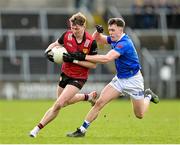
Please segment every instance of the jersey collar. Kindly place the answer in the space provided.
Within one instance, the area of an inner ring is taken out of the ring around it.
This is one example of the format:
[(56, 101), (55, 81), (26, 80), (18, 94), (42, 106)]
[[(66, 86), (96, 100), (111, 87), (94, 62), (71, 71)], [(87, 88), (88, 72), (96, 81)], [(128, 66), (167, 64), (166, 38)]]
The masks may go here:
[(121, 40), (125, 35), (125, 33), (123, 33), (120, 38), (121, 39), (117, 40), (117, 42)]
[(83, 38), (81, 42), (79, 43), (77, 41), (75, 36), (73, 35), (72, 35), (75, 40), (77, 44), (81, 44), (86, 40), (86, 34), (84, 30)]

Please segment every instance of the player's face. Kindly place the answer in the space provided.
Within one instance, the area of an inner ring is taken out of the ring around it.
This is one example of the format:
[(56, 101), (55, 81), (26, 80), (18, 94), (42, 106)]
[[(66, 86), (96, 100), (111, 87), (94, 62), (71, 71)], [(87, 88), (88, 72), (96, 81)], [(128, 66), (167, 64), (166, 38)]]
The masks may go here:
[(119, 27), (115, 24), (111, 24), (113, 25), (109, 25), (108, 28), (109, 34), (111, 38), (112, 41), (116, 41), (120, 39), (122, 34), (123, 34), (123, 28), (121, 27)]
[(76, 25), (78, 24), (74, 25), (71, 25), (71, 29), (74, 35), (78, 37), (79, 36), (83, 34), (84, 34), (85, 27), (84, 26)]

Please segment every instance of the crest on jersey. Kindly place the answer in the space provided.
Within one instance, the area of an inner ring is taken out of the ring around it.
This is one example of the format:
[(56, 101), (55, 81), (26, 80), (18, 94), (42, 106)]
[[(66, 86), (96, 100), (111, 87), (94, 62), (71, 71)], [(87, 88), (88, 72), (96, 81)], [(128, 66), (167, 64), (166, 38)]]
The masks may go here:
[(123, 48), (123, 45), (117, 45), (117, 48)]
[(84, 54), (87, 54), (88, 52), (88, 48), (83, 48), (82, 50)]

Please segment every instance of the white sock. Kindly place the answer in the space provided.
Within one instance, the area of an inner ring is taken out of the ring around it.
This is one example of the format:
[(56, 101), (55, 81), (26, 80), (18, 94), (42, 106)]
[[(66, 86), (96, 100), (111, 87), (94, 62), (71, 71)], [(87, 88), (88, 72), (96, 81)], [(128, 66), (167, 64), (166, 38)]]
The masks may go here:
[(151, 101), (152, 95), (148, 94), (150, 95), (148, 95), (144, 98), (149, 98)]
[(35, 136), (36, 136), (36, 135), (40, 130), (41, 129), (37, 126), (36, 125), (33, 129), (33, 131), (32, 129), (30, 133)]
[(82, 126), (81, 125), (80, 129), (82, 133), (84, 133), (88, 130), (86, 129)]
[(144, 100), (146, 102), (150, 102), (150, 98), (149, 97), (145, 97)]
[(88, 101), (92, 100), (92, 96), (88, 95)]
[(37, 131), (41, 130), (40, 129), (38, 126), (36, 126), (33, 128)]

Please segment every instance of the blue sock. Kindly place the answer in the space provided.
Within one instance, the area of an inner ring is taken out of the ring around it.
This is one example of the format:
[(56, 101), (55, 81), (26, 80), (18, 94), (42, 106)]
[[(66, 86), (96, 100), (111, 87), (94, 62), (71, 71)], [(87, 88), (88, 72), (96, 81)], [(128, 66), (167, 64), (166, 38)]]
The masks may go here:
[(89, 127), (90, 123), (88, 121), (84, 120), (84, 122), (82, 126), (86, 129)]
[(85, 133), (86, 132), (88, 127), (89, 127), (90, 123), (88, 121), (84, 120), (84, 122), (80, 128), (81, 132)]

